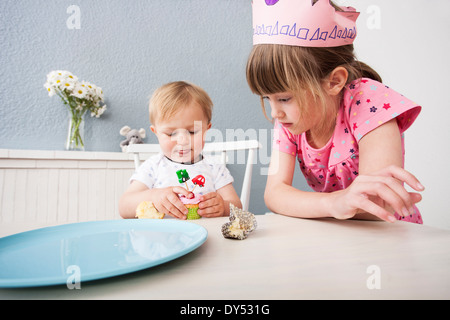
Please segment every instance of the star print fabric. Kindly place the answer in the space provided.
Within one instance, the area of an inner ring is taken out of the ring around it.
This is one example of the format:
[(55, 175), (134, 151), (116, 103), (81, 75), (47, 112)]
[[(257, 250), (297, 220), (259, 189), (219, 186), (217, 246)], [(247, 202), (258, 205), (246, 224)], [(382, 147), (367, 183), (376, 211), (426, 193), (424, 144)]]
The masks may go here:
[[(273, 148), (292, 155), (297, 158), (301, 170), (304, 175), (309, 186), (314, 190), (320, 192), (331, 192), (347, 188), (358, 175), (359, 159), (359, 152), (358, 143), (364, 135), (394, 118), (397, 120), (402, 138), (402, 146), (404, 155), (404, 133), (413, 123), (421, 111), (421, 107), (383, 84), (372, 79), (362, 78), (351, 83), (345, 88), (341, 105), (337, 116), (335, 130), (331, 138), (326, 145), (319, 149), (315, 149), (308, 144), (305, 133), (298, 135), (293, 135), (275, 120)], [(401, 220), (423, 223), (417, 208), (415, 214)], [(401, 219), (397, 213), (396, 218)]]

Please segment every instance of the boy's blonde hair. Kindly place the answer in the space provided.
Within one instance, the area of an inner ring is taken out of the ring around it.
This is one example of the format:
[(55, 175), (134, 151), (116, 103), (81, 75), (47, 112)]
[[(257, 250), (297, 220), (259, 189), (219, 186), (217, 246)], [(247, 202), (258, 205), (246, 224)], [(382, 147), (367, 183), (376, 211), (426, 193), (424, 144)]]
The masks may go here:
[(211, 121), (213, 104), (209, 96), (203, 89), (196, 85), (183, 81), (177, 81), (165, 84), (156, 90), (151, 97), (149, 105), (149, 111), (150, 123), (154, 125), (157, 120), (163, 121), (170, 118), (182, 108), (187, 106), (193, 102), (197, 103), (201, 107), (208, 122), (208, 125)]
[[(253, 47), (248, 60), (246, 73), (247, 81), (252, 92), (261, 96), (283, 92), (293, 92), (300, 107), (300, 112), (302, 119), (308, 119), (313, 112), (319, 112), (322, 118), (318, 129), (324, 133), (329, 132), (336, 116), (338, 110), (332, 110), (327, 106), (325, 94), (322, 85), (327, 76), (337, 67), (342, 66), (348, 71), (347, 84), (357, 79), (364, 77), (370, 78), (381, 82), (381, 77), (372, 68), (356, 59), (354, 52), (353, 45), (349, 45), (337, 47), (326, 47), (322, 48), (293, 46), (273, 44), (260, 44)], [(318, 110), (311, 110), (306, 103), (306, 98), (309, 93), (319, 106)], [(267, 118), (264, 106), (264, 101), (260, 99), (264, 114)]]

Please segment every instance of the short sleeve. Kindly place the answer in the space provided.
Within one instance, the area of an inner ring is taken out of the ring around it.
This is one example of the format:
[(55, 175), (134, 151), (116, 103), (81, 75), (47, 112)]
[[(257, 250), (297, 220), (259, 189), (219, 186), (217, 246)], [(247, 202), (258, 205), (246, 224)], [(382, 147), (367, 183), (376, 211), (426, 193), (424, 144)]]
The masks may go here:
[(156, 174), (155, 169), (156, 171), (158, 161), (160, 160), (160, 154), (149, 158), (145, 161), (141, 165), (133, 174), (130, 179), (130, 183), (135, 180), (140, 182), (146, 185), (149, 189), (153, 189), (156, 179)]
[(274, 129), (273, 144), (273, 148), (282, 152), (290, 154), (294, 156), (297, 154), (298, 146), (298, 142), (295, 140), (300, 140), (296, 136), (292, 134), (285, 128), (276, 120), (275, 122)]
[(409, 128), (416, 119), (422, 108), (412, 101), (381, 83), (371, 79), (367, 79), (363, 78), (350, 84), (344, 95), (344, 101), (345, 115), (348, 120), (350, 129), (358, 142), (364, 135), (392, 119), (396, 118), (401, 134)]
[(212, 173), (215, 174), (214, 185), (215, 190), (218, 190), (223, 187), (229, 184), (234, 182), (234, 180), (230, 172), (226, 166), (227, 165), (221, 164), (215, 164), (213, 165), (212, 166)]

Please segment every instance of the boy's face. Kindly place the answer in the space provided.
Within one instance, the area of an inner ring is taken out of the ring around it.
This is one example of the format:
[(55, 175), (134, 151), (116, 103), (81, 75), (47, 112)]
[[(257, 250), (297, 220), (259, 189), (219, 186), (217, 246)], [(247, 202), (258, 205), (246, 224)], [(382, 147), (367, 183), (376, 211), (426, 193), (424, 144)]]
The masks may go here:
[(204, 138), (206, 131), (212, 126), (207, 121), (202, 109), (197, 103), (192, 103), (182, 108), (169, 119), (163, 120), (156, 120), (155, 124), (151, 126), (151, 130), (157, 136), (161, 149), (165, 156), (176, 162), (183, 163), (193, 163), (197, 161), (204, 145)]

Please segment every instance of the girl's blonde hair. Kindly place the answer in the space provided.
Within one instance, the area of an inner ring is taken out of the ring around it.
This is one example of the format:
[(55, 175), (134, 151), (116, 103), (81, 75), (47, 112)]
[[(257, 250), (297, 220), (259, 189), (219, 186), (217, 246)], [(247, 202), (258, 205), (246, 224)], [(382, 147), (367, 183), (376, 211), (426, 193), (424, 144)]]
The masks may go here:
[(165, 84), (156, 90), (151, 97), (149, 105), (149, 111), (150, 123), (154, 125), (156, 121), (163, 121), (170, 118), (182, 108), (188, 106), (193, 102), (198, 104), (202, 109), (205, 116), (207, 118), (208, 124), (211, 122), (213, 103), (209, 96), (203, 89), (196, 85), (183, 81), (178, 81)]
[[(272, 44), (261, 44), (253, 47), (248, 60), (246, 73), (249, 86), (252, 92), (261, 96), (261, 102), (264, 114), (267, 118), (262, 97), (265, 95), (289, 91), (294, 93), (300, 107), (301, 116), (305, 119), (313, 112), (321, 112), (322, 121), (317, 129), (327, 132), (334, 123), (333, 119), (337, 115), (337, 110), (330, 110), (325, 103), (326, 99), (322, 87), (323, 80), (338, 66), (344, 67), (348, 72), (347, 84), (357, 79), (364, 77), (370, 78), (381, 82), (379, 74), (367, 65), (357, 60), (354, 53), (353, 45), (320, 48), (291, 46)], [(306, 97), (309, 92), (315, 101), (319, 101), (320, 110), (310, 110), (306, 104)]]

